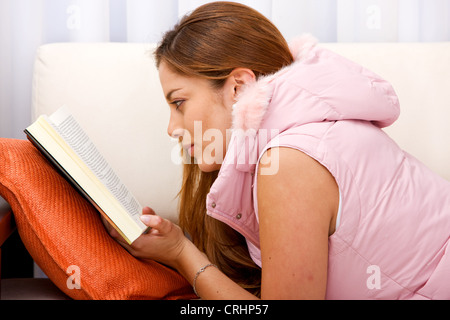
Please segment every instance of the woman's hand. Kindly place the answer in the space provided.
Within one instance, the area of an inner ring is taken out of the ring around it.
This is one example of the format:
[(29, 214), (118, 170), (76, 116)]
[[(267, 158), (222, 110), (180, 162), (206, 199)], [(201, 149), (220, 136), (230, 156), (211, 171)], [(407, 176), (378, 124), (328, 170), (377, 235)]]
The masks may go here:
[(143, 214), (141, 217), (142, 222), (147, 226), (151, 228), (149, 232), (143, 235), (130, 245), (126, 242), (114, 228), (110, 228), (106, 225), (107, 229), (112, 237), (134, 256), (138, 258), (154, 260), (172, 267), (175, 267), (177, 262), (181, 256), (184, 247), (189, 240), (185, 236), (182, 231), (181, 228), (170, 221), (157, 216), (151, 208), (147, 207), (143, 209)]
[(152, 228), (148, 234), (144, 234), (139, 238), (130, 246), (106, 220), (102, 221), (112, 237), (117, 241), (133, 255), (138, 258), (151, 259), (169, 266), (175, 269), (188, 281), (193, 285), (193, 279), (197, 277), (196, 284), (196, 289), (204, 299), (213, 299), (217, 300), (232, 299), (240, 300), (256, 298), (227, 277), (217, 268), (209, 268), (200, 274), (199, 270), (211, 263), (204, 253), (203, 253), (188, 239), (184, 235), (181, 228), (169, 221), (157, 216), (153, 210), (149, 208), (144, 208), (141, 218), (145, 225)]

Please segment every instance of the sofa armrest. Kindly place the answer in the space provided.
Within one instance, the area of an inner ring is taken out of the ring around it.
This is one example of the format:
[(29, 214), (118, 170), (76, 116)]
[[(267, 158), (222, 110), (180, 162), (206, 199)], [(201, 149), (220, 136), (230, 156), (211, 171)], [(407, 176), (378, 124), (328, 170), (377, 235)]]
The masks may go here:
[(30, 278), (8, 279), (2, 279), (1, 274), (1, 264), (2, 248), (4, 244), (16, 230), (16, 227), (12, 211), (10, 206), (4, 199), (0, 197), (0, 300), (68, 300), (69, 298), (64, 294), (48, 279), (34, 279)]

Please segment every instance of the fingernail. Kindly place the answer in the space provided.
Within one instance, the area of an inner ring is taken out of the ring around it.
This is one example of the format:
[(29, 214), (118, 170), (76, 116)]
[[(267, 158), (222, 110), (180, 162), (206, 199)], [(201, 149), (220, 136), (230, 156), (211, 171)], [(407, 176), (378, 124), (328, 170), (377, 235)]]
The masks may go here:
[(150, 223), (151, 223), (152, 217), (148, 215), (142, 215), (140, 218), (143, 223), (147, 225)]

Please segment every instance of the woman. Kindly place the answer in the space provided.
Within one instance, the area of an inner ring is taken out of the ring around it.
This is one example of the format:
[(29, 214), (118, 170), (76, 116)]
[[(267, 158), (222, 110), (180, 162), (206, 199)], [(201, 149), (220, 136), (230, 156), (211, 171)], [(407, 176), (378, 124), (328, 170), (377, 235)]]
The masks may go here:
[(309, 37), (303, 37), (289, 47), (276, 27), (258, 12), (237, 3), (218, 2), (202, 6), (181, 20), (177, 26), (166, 34), (155, 54), (162, 87), (171, 111), (168, 134), (179, 139), (188, 160), (185, 165), (183, 185), (180, 194), (180, 227), (158, 216), (149, 208), (144, 209), (142, 221), (154, 229), (128, 247), (113, 230), (112, 235), (136, 257), (153, 259), (175, 268), (193, 285), (196, 293), (203, 299), (417, 299), (450, 298), (450, 283), (446, 280), (450, 271), (450, 260), (446, 252), (450, 233), (450, 183), (432, 173), (416, 160), (401, 150), (381, 129), (394, 123), (399, 115), (398, 100), (392, 87), (373, 73), (319, 46)]

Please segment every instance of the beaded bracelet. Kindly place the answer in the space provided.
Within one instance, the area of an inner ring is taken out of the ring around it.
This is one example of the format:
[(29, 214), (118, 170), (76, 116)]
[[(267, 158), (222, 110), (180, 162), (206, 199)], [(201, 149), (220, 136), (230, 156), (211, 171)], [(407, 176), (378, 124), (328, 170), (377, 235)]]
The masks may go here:
[(193, 281), (193, 290), (196, 295), (199, 296), (196, 290), (196, 283), (197, 279), (201, 273), (203, 273), (207, 268), (212, 267), (219, 268), (214, 264), (208, 264), (200, 269), (196, 274)]

